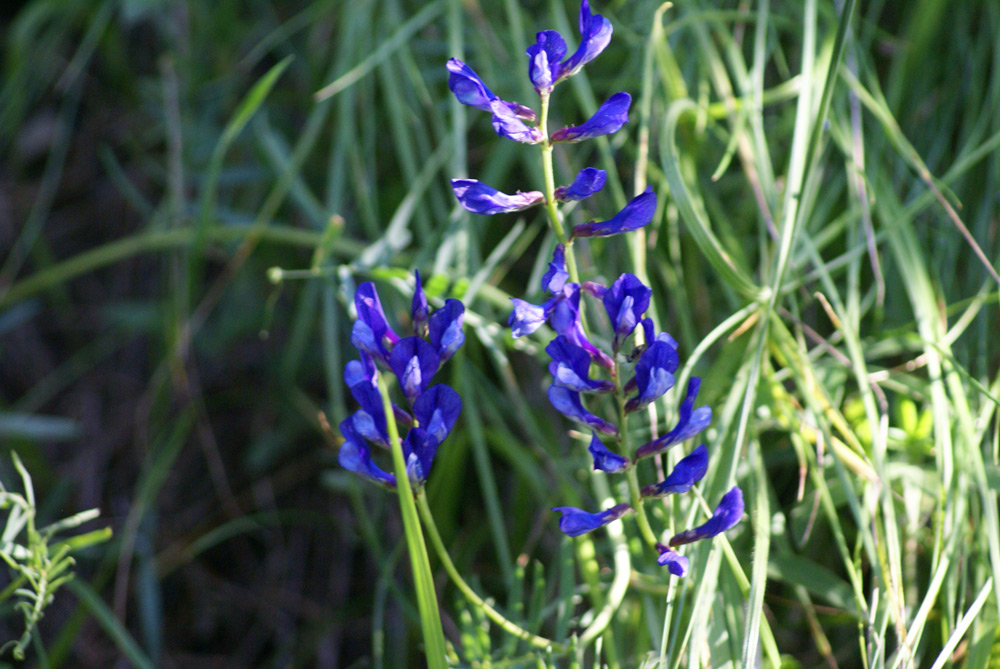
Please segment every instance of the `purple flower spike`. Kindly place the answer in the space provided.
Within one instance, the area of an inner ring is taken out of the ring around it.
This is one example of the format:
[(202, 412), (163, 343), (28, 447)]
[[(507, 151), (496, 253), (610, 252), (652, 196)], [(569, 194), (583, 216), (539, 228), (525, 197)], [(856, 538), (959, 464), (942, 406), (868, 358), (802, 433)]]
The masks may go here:
[(379, 468), (372, 460), (369, 447), (355, 430), (350, 419), (346, 419), (340, 425), (340, 430), (345, 442), (341, 445), (338, 455), (338, 463), (345, 469), (385, 487), (395, 488), (395, 477)]
[(607, 449), (599, 439), (596, 433), (592, 432), (592, 440), (588, 448), (593, 458), (595, 470), (601, 470), (607, 473), (618, 473), (624, 471), (628, 467), (630, 463), (628, 459), (620, 455), (614, 453)]
[(626, 412), (634, 412), (646, 406), (667, 392), (675, 383), (674, 373), (679, 365), (679, 358), (676, 349), (664, 342), (655, 341), (646, 348), (635, 367), (635, 377), (636, 385), (639, 391), (636, 397), (630, 399), (626, 405)]
[(548, 388), (547, 393), (551, 403), (558, 411), (568, 418), (582, 423), (601, 433), (615, 435), (619, 432), (616, 426), (588, 412), (583, 406), (579, 393), (563, 387), (553, 385)]
[(658, 543), (656, 547), (659, 553), (657, 560), (658, 564), (666, 567), (671, 574), (680, 577), (684, 577), (687, 573), (689, 565), (689, 561), (687, 557), (681, 555), (675, 551), (668, 547)]
[(576, 237), (586, 237), (607, 236), (636, 230), (650, 223), (655, 215), (657, 199), (650, 186), (645, 191), (633, 199), (617, 214), (610, 220), (599, 222), (591, 222), (575, 226), (572, 234)]
[(610, 382), (602, 380), (594, 380), (589, 377), (589, 370), (592, 359), (586, 351), (570, 342), (565, 336), (559, 335), (549, 343), (545, 349), (552, 359), (549, 368), (555, 384), (559, 386), (580, 392), (589, 392), (600, 393), (614, 391), (614, 385)]
[(436, 310), (429, 318), (429, 338), (440, 359), (440, 364), (446, 362), (464, 343), (463, 323), (464, 319), (464, 305), (457, 299), (448, 299), (442, 308)]
[(570, 186), (561, 186), (556, 189), (554, 194), (556, 199), (562, 201), (580, 201), (601, 190), (606, 183), (606, 172), (597, 168), (587, 167), (580, 171)]
[(447, 437), (454, 425), (461, 411), (462, 401), (458, 393), (448, 386), (440, 384), (428, 389), (419, 396), (414, 403), (413, 408), (414, 418), (419, 422), (419, 428), (426, 432), (439, 444)]
[(628, 121), (628, 113), (631, 102), (631, 96), (627, 93), (621, 92), (614, 95), (602, 104), (592, 117), (581, 125), (566, 127), (556, 131), (551, 136), (551, 142), (577, 142), (588, 139), (615, 133)]
[(583, 330), (580, 320), (579, 306), (580, 302), (580, 285), (573, 283), (569, 283), (564, 286), (562, 299), (552, 298), (556, 301), (551, 313), (551, 324), (558, 334), (563, 335), (573, 344), (585, 350), (594, 361), (608, 369), (613, 369), (614, 363), (612, 359), (588, 340)]
[(600, 15), (591, 14), (588, 0), (582, 0), (578, 21), (581, 34), (581, 42), (575, 53), (562, 65), (559, 76), (560, 79), (574, 75), (585, 65), (598, 56), (608, 45), (612, 36), (613, 28), (609, 20)]
[(675, 444), (687, 440), (703, 430), (711, 421), (712, 413), (710, 407), (693, 408), (700, 384), (700, 378), (692, 377), (689, 382), (687, 396), (680, 406), (678, 423), (670, 432), (658, 439), (641, 446), (636, 453), (635, 458), (638, 459), (664, 451)]
[(539, 128), (527, 125), (511, 108), (509, 104), (501, 100), (497, 99), (491, 102), (491, 110), (493, 114), (492, 121), (493, 126), (498, 135), (520, 142), (530, 144), (536, 144), (542, 141), (543, 135)]
[(561, 244), (557, 244), (554, 251), (552, 260), (549, 264), (547, 272), (543, 275), (542, 282), (542, 288), (550, 294), (555, 295), (562, 293), (564, 287), (569, 277), (569, 274), (566, 268), (565, 255), (565, 247)]
[(713, 537), (734, 527), (741, 519), (744, 509), (743, 491), (736, 485), (724, 496), (715, 510), (712, 517), (705, 523), (695, 528), (678, 534), (671, 538), (669, 544), (674, 547), (707, 538)]
[(619, 518), (633, 509), (626, 504), (620, 504), (599, 513), (590, 513), (574, 507), (555, 507), (551, 510), (562, 513), (559, 523), (560, 530), (566, 535), (574, 537), (590, 532)]
[(390, 356), (390, 367), (399, 380), (402, 389), (411, 404), (427, 387), (433, 375), (439, 367), (440, 359), (433, 346), (422, 339), (415, 337), (408, 337), (397, 343)]
[(355, 347), (375, 358), (384, 362), (388, 362), (388, 351), (387, 344), (395, 344), (400, 339), (389, 325), (380, 302), (374, 283), (366, 282), (359, 286), (355, 294), (355, 304), (358, 316), (358, 320), (353, 324), (351, 340)]
[(419, 271), (415, 270), (415, 288), (413, 298), (411, 304), (411, 314), (414, 332), (418, 336), (426, 336), (428, 320), (428, 303), (422, 287)]
[(482, 81), (475, 71), (465, 63), (455, 58), (450, 58), (447, 62), (446, 66), (450, 73), (448, 85), (450, 89), (461, 103), (478, 109), (492, 113), (491, 103), (495, 100), (499, 101), (518, 117), (528, 121), (534, 121), (536, 117), (535, 111), (516, 103), (500, 100)]
[(553, 29), (536, 33), (536, 43), (527, 48), (527, 53), (529, 60), (529, 77), (537, 92), (541, 95), (548, 94), (558, 79), (561, 69), (561, 61), (565, 55), (567, 50), (565, 42), (559, 33)]
[(605, 293), (602, 300), (614, 330), (613, 348), (617, 352), (632, 333), (649, 306), (652, 291), (641, 282), (635, 275), (626, 273), (621, 275)]
[(544, 201), (544, 195), (539, 191), (521, 192), (510, 195), (501, 192), (477, 180), (471, 179), (453, 179), (451, 183), (454, 192), (461, 205), (470, 212), (488, 215), (518, 211), (532, 207)]
[(535, 305), (517, 298), (511, 298), (514, 308), (508, 320), (508, 324), (511, 328), (512, 337), (516, 338), (531, 334), (547, 321), (555, 303), (554, 298), (541, 305)]
[(708, 456), (707, 449), (704, 444), (681, 460), (665, 480), (657, 484), (646, 486), (642, 489), (642, 497), (662, 497), (668, 494), (678, 494), (686, 492), (697, 482), (701, 480), (706, 474), (708, 465)]

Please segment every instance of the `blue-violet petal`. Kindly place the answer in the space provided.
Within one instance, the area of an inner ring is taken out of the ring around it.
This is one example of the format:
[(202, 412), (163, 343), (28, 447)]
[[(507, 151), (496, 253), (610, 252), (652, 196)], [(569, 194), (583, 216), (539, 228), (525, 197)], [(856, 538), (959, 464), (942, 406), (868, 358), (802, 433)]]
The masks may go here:
[(678, 546), (714, 536), (726, 531), (736, 525), (741, 519), (744, 509), (743, 493), (737, 485), (731, 489), (722, 499), (709, 520), (696, 528), (677, 534), (669, 542), (670, 546)]
[(619, 518), (632, 509), (626, 504), (620, 504), (601, 512), (592, 513), (573, 507), (554, 507), (553, 510), (562, 513), (559, 523), (560, 530), (565, 534), (575, 537), (590, 532)]
[(477, 180), (471, 179), (452, 179), (451, 184), (456, 197), (464, 208), (471, 212), (488, 215), (518, 211), (540, 204), (544, 201), (544, 195), (537, 191), (521, 192), (511, 195), (503, 193)]
[(631, 102), (631, 96), (627, 93), (621, 92), (614, 95), (602, 104), (590, 119), (578, 126), (565, 127), (552, 133), (551, 142), (577, 142), (588, 139), (615, 133), (628, 121), (628, 113)]
[(575, 226), (573, 230), (573, 237), (586, 237), (607, 236), (636, 230), (650, 223), (655, 215), (657, 198), (651, 187), (647, 187), (645, 191), (631, 200), (621, 211), (612, 218), (606, 221), (597, 222), (595, 221)]
[(702, 444), (677, 464), (665, 480), (659, 483), (646, 486), (641, 491), (643, 497), (662, 497), (668, 494), (679, 494), (689, 491), (693, 485), (702, 479), (706, 475), (708, 464), (708, 455), (706, 446)]
[(580, 201), (601, 190), (606, 183), (606, 172), (597, 168), (587, 167), (580, 171), (570, 186), (561, 186), (556, 189), (554, 194), (556, 199), (562, 201)]
[(598, 438), (596, 432), (592, 432), (592, 440), (588, 448), (593, 458), (594, 466), (594, 470), (601, 470), (607, 473), (618, 473), (624, 471), (630, 464), (628, 459), (609, 450), (606, 447)]

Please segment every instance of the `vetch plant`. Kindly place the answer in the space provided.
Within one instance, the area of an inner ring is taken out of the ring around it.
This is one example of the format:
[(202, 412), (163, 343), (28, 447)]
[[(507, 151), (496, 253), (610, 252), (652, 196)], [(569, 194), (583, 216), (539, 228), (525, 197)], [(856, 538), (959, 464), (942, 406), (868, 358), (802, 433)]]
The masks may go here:
[[(586, 199), (603, 189), (607, 173), (591, 166), (580, 171), (570, 185), (555, 187), (552, 153), (556, 144), (577, 142), (618, 132), (627, 122), (631, 98), (625, 91), (614, 94), (585, 122), (548, 133), (547, 120), (554, 87), (598, 56), (610, 42), (612, 27), (607, 19), (591, 12), (588, 0), (582, 0), (579, 16), (580, 46), (567, 60), (565, 40), (556, 30), (541, 31), (528, 49), (529, 77), (539, 97), (539, 113), (497, 97), (468, 65), (451, 58), (449, 86), (461, 103), (492, 113), (493, 127), (501, 137), (524, 143), (541, 145), (544, 192), (530, 191), (507, 195), (470, 178), (452, 180), (453, 191), (461, 205), (471, 212), (490, 215), (518, 211), (543, 203), (558, 244), (541, 284), (549, 299), (538, 305), (514, 297), (509, 323), (514, 338), (531, 334), (547, 321), (558, 335), (547, 345), (553, 382), (547, 391), (551, 403), (561, 414), (593, 431), (590, 449), (595, 469), (626, 474), (631, 501), (594, 514), (571, 507), (555, 507), (561, 513), (560, 530), (573, 537), (586, 533), (635, 511), (643, 538), (660, 553), (659, 563), (678, 576), (686, 574), (687, 562), (659, 541), (644, 512), (643, 499), (687, 491), (707, 472), (707, 453), (703, 446), (681, 461), (666, 480), (640, 489), (636, 469), (637, 460), (660, 453), (697, 435), (711, 422), (709, 407), (693, 408), (701, 380), (692, 377), (675, 426), (664, 435), (636, 448), (629, 441), (628, 417), (661, 397), (674, 386), (679, 360), (676, 341), (668, 333), (655, 331), (652, 319), (645, 317), (653, 292), (634, 274), (624, 273), (610, 286), (580, 279), (573, 247), (574, 239), (617, 235), (635, 231), (649, 224), (655, 216), (658, 198), (649, 186), (609, 219), (574, 225), (567, 234), (558, 203)], [(671, 546), (714, 536), (737, 524), (743, 512), (742, 492), (736, 486), (724, 497), (711, 522), (670, 539)], [(613, 334), (610, 352), (603, 351), (588, 339), (582, 297), (585, 293), (602, 302)], [(610, 421), (587, 410), (583, 397), (609, 394), (617, 408), (616, 419)], [(614, 453), (597, 437), (598, 432), (614, 439), (617, 447)], [(592, 378), (591, 367), (602, 369), (609, 378)]]
[[(708, 472), (708, 454), (704, 444), (693, 450), (661, 481), (639, 487), (638, 460), (657, 455), (698, 435), (711, 421), (711, 409), (694, 406), (701, 380), (691, 378), (675, 425), (664, 434), (638, 446), (632, 443), (628, 420), (673, 389), (680, 360), (677, 342), (666, 332), (657, 332), (649, 315), (652, 291), (635, 274), (623, 273), (610, 285), (581, 280), (574, 248), (575, 240), (632, 233), (654, 221), (657, 195), (648, 187), (608, 218), (565, 227), (558, 204), (584, 200), (601, 191), (608, 177), (604, 170), (585, 166), (568, 185), (555, 186), (553, 147), (617, 133), (628, 122), (631, 97), (626, 91), (613, 94), (583, 123), (548, 132), (550, 98), (558, 84), (577, 73), (609, 45), (612, 25), (582, 0), (579, 15), (580, 44), (572, 55), (558, 31), (541, 31), (527, 51), (529, 77), (539, 97), (538, 110), (498, 97), (469, 65), (453, 57), (447, 63), (450, 89), (461, 103), (490, 114), (492, 126), (502, 138), (540, 147), (544, 180), (542, 189), (506, 193), (476, 179), (453, 179), (451, 185), (459, 204), (472, 213), (494, 216), (544, 206), (557, 243), (541, 285), (548, 298), (539, 305), (516, 297), (508, 323), (515, 338), (530, 335), (547, 322), (557, 334), (545, 348), (553, 381), (546, 394), (561, 414), (592, 432), (589, 448), (594, 470), (625, 477), (629, 499), (595, 512), (559, 505), (559, 529), (588, 549), (578, 553), (578, 562), (593, 563), (594, 551), (588, 533), (634, 513), (642, 536), (669, 574), (684, 576), (688, 570), (688, 559), (674, 548), (717, 535), (733, 527), (743, 515), (743, 492), (734, 486), (706, 523), (665, 540), (651, 528), (644, 502), (690, 491)], [(507, 618), (471, 588), (455, 567), (439, 534), (424, 489), (437, 452), (457, 422), (463, 404), (454, 389), (431, 381), (438, 369), (462, 345), (463, 304), (451, 298), (432, 312), (416, 273), (410, 318), (413, 334), (403, 338), (390, 326), (373, 283), (359, 285), (354, 297), (357, 315), (351, 338), (361, 357), (346, 366), (343, 378), (360, 408), (341, 424), (340, 465), (363, 478), (397, 492), (415, 581), (428, 661), (432, 667), (444, 666), (445, 645), (424, 538), (425, 532), (454, 584), (473, 605), (509, 634), (549, 653), (582, 650), (604, 633), (627, 592), (632, 571), (625, 542), (617, 540), (614, 582), (605, 598), (596, 579), (589, 582), (595, 611), (571, 645), (540, 636)], [(599, 302), (607, 314), (610, 348), (601, 348), (590, 338), (584, 294)], [(391, 452), (392, 473), (376, 465), (372, 447)], [(586, 407), (604, 397), (615, 410), (609, 419)], [(393, 404), (387, 380), (394, 378), (406, 405)]]

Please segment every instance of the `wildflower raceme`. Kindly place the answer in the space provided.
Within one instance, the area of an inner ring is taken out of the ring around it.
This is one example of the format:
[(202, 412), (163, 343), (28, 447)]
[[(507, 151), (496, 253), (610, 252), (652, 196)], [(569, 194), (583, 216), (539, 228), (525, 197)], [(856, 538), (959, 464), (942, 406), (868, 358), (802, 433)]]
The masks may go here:
[[(540, 31), (527, 50), (529, 78), (538, 96), (538, 110), (499, 98), (470, 67), (454, 57), (448, 61), (449, 87), (461, 103), (490, 113), (494, 130), (503, 138), (540, 147), (545, 188), (522, 190), (510, 195), (474, 179), (453, 179), (452, 187), (459, 204), (472, 213), (489, 215), (517, 212), (543, 204), (556, 242), (552, 260), (540, 283), (546, 297), (540, 304), (515, 297), (508, 322), (514, 339), (533, 334), (547, 323), (556, 334), (546, 347), (552, 381), (546, 392), (555, 410), (592, 434), (588, 450), (596, 470), (627, 477), (630, 501), (596, 512), (561, 506), (560, 529), (569, 536), (581, 536), (634, 511), (644, 539), (658, 554), (657, 562), (679, 577), (687, 572), (687, 559), (671, 548), (716, 535), (736, 525), (743, 512), (742, 492), (737, 487), (724, 496), (713, 517), (703, 525), (664, 541), (652, 530), (643, 508), (644, 502), (687, 492), (707, 475), (709, 450), (702, 444), (681, 460), (662, 481), (639, 487), (637, 470), (642, 459), (661, 454), (699, 435), (711, 422), (711, 408), (695, 406), (701, 379), (691, 377), (677, 411), (676, 423), (661, 435), (635, 448), (630, 442), (629, 417), (649, 407), (674, 387), (680, 362), (677, 342), (666, 332), (657, 332), (649, 316), (653, 291), (634, 273), (622, 273), (609, 285), (580, 279), (573, 243), (589, 238), (604, 238), (636, 232), (653, 222), (657, 212), (657, 194), (648, 186), (609, 218), (565, 226), (559, 203), (584, 201), (602, 190), (608, 177), (604, 170), (584, 166), (569, 185), (556, 186), (553, 158), (554, 146), (577, 143), (618, 132), (627, 125), (632, 98), (626, 91), (613, 94), (583, 122), (548, 132), (550, 99), (559, 83), (579, 72), (608, 46), (613, 32), (610, 21), (592, 11), (588, 0), (582, 0), (578, 17), (579, 45), (571, 55), (562, 34), (553, 30)], [(601, 348), (589, 337), (590, 325), (584, 315), (604, 311), (608, 323), (597, 331), (610, 333), (610, 348)], [(614, 406), (614, 416), (602, 415), (595, 407)], [(597, 309), (584, 304), (584, 299), (596, 302)]]
[(383, 487), (395, 488), (395, 476), (379, 468), (373, 460), (369, 443), (388, 450), (391, 446), (383, 400), (378, 388), (378, 374), (389, 373), (395, 376), (408, 404), (408, 410), (392, 404), (393, 420), (409, 428), (402, 442), (408, 479), (416, 486), (422, 486), (429, 474), (437, 450), (451, 431), (461, 411), (461, 399), (453, 389), (443, 384), (431, 385), (433, 376), (464, 342), (463, 324), (464, 307), (460, 301), (448, 298), (441, 308), (431, 313), (417, 273), (411, 312), (414, 335), (402, 338), (394, 332), (388, 322), (373, 283), (358, 286), (354, 301), (358, 317), (352, 329), (351, 343), (360, 351), (360, 359), (346, 363), (344, 381), (360, 408), (339, 425), (344, 441), (338, 455), (340, 466)]

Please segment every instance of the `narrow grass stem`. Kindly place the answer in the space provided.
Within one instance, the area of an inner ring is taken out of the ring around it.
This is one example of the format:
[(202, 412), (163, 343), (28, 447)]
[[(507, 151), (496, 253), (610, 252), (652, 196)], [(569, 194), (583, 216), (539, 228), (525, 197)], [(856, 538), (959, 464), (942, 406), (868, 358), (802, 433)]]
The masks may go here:
[(445, 640), (428, 556), (407, 471), (400, 438), (387, 385), (381, 373), (378, 377), (378, 386), (388, 430), (397, 489), (406, 540), (415, 586), (425, 645), (425, 654), (430, 669), (443, 669), (447, 667)]
[(464, 580), (452, 561), (439, 533), (426, 497), (423, 491), (418, 491), (417, 496), (417, 506), (431, 542), (448, 575), (469, 602), (481, 609), (491, 620), (509, 634), (525, 641), (537, 648), (561, 652), (563, 649), (562, 645), (549, 639), (531, 633), (505, 617), (479, 596)]

